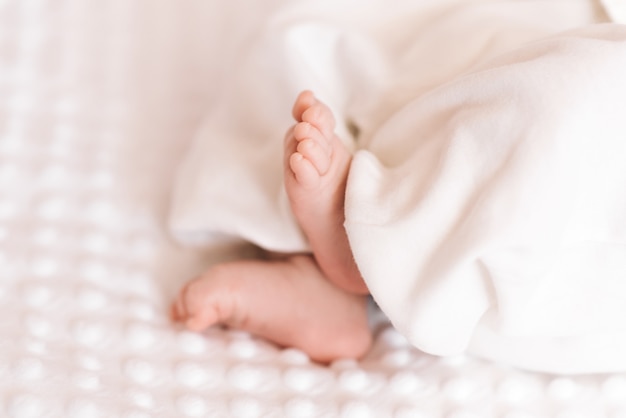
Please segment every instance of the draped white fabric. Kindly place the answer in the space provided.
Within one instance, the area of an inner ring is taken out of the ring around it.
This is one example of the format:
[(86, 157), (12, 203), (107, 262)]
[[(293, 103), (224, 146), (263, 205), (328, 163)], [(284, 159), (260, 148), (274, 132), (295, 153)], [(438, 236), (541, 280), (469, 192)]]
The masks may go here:
[[(532, 367), (573, 371), (603, 369), (609, 360), (623, 369), (623, 345), (607, 345), (602, 356), (586, 348), (610, 332), (614, 339), (626, 334), (626, 195), (626, 119), (626, 27), (602, 24), (530, 44), (504, 55), (459, 78), (416, 99), (391, 118), (374, 136), (370, 150), (357, 152), (352, 168), (347, 199), (347, 229), (357, 262), (372, 293), (394, 324), (417, 346), (432, 353), (449, 354), (465, 350), (474, 337), (479, 355), (483, 333), (497, 333), (528, 349), (498, 352), (499, 359)], [(548, 361), (532, 348), (551, 340), (562, 349)], [(487, 329), (475, 336), (477, 325)]]

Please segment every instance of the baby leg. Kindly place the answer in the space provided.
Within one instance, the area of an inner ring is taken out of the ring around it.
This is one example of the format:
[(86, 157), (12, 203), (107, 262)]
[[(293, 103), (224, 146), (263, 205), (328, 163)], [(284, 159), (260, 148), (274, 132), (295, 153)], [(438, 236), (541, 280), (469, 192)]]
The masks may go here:
[(371, 343), (371, 334), (368, 326), (365, 297), (346, 293), (325, 279), (312, 257), (303, 255), (297, 255), (277, 260), (249, 260), (226, 263), (215, 266), (183, 287), (172, 306), (171, 313), (173, 319), (182, 322), (191, 330), (200, 331), (215, 324), (221, 324), (248, 331), (283, 346), (299, 348), (308, 354), (314, 361), (327, 362), (340, 358), (356, 358), (366, 353)]
[(346, 183), (351, 160), (351, 155), (334, 132), (335, 122), (330, 109), (315, 98), (311, 92), (305, 91), (300, 94), (293, 107), (293, 115), (297, 123), (288, 131), (285, 142), (285, 185), (292, 209), (311, 246), (314, 256), (325, 276), (332, 282), (344, 290), (358, 294), (365, 294), (369, 293), (354, 261), (344, 226), (344, 204)]

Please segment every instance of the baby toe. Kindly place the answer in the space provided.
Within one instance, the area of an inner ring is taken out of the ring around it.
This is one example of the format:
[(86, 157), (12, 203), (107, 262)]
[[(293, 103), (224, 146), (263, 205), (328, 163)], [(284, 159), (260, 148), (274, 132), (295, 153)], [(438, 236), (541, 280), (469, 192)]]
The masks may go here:
[(320, 142), (312, 139), (304, 139), (298, 143), (297, 152), (301, 154), (304, 159), (308, 160), (315, 169), (319, 175), (325, 175), (330, 166), (330, 157), (327, 151), (320, 146)]
[(306, 188), (313, 188), (319, 184), (320, 176), (317, 170), (310, 160), (306, 159), (301, 153), (295, 152), (290, 157), (289, 164), (297, 182), (302, 186)]
[(314, 94), (310, 90), (306, 90), (301, 92), (297, 98), (292, 109), (292, 115), (296, 121), (301, 122), (302, 120), (302, 115), (304, 111), (305, 111), (316, 102)]
[(335, 124), (335, 120), (331, 111), (326, 105), (318, 101), (304, 111), (302, 115), (302, 121), (307, 122), (314, 126), (327, 138), (331, 138), (334, 134)]

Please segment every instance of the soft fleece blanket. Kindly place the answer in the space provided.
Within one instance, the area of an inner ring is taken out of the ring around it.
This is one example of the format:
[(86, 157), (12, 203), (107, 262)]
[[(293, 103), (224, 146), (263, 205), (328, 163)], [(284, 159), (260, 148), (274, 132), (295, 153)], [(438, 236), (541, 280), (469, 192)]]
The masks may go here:
[(264, 25), (243, 38), (246, 49), (230, 61), (231, 71), (224, 76), (223, 92), (182, 165), (172, 209), (171, 228), (182, 241), (205, 245), (232, 240), (247, 240), (272, 251), (307, 251), (307, 245), (290, 212), (282, 186), (282, 136), (290, 124), (290, 105), (300, 89), (311, 89), (334, 110), (340, 122), (338, 133), (355, 154), (346, 197), (346, 228), (357, 263), (376, 301), (395, 326), (417, 347), (430, 353), (445, 355), (466, 352), (527, 368), (570, 373), (626, 370), (625, 282), (626, 272), (626, 169), (622, 168), (626, 155), (626, 28), (618, 24), (598, 24), (620, 15), (619, 6), (606, 9), (592, 1), (446, 1), (400, 2), (393, 10), (372, 0), (355, 9), (349, 2), (337, 4), (298, 2), (274, 11)]

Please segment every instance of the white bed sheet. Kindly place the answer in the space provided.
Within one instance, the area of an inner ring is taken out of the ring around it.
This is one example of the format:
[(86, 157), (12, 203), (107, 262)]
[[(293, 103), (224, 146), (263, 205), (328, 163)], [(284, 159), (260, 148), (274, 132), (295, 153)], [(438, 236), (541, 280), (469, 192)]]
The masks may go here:
[(214, 329), (202, 334), (188, 333), (168, 323), (167, 304), (178, 285), (214, 260), (246, 254), (247, 250), (202, 251), (178, 247), (169, 238), (165, 222), (175, 170), (212, 97), (214, 79), (228, 57), (215, 58), (215, 46), (239, 40), (214, 37), (222, 27), (234, 24), (253, 25), (269, 2), (260, 5), (249, 2), (172, 2), (164, 0), (89, 2), (81, 0), (4, 0), (0, 4), (0, 416), (12, 417), (307, 417), (311, 416), (380, 417), (619, 417), (626, 417), (626, 374), (573, 377), (529, 373), (467, 357), (435, 358), (415, 350), (382, 319), (375, 321), (376, 344), (364, 361), (338, 361), (327, 367), (313, 364), (300, 351), (278, 348), (244, 333)]

